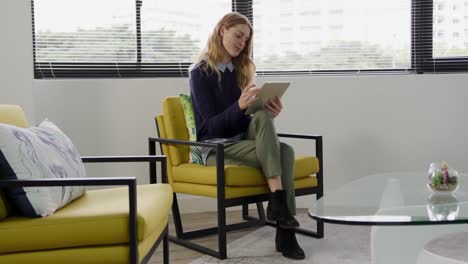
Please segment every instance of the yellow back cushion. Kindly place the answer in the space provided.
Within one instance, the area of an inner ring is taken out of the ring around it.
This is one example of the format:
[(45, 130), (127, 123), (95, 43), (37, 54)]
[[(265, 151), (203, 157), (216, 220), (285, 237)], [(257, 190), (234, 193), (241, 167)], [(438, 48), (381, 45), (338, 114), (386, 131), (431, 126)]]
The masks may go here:
[[(23, 110), (20, 106), (16, 105), (12, 105), (0, 104), (0, 123), (3, 123), (25, 128), (29, 126), (25, 114)], [(6, 218), (8, 215), (8, 209), (7, 202), (2, 192), (0, 190), (0, 220)]]
[[(164, 128), (165, 128), (166, 138), (170, 139), (189, 140), (189, 137), (185, 123), (185, 118), (180, 98), (181, 97), (175, 96), (171, 97), (168, 97), (163, 100)], [(175, 166), (185, 163), (189, 162), (189, 145), (169, 145), (169, 151), (167, 155), (170, 162)]]
[(21, 107), (16, 105), (8, 105), (0, 104), (0, 123), (4, 123), (24, 128), (29, 127), (25, 114)]

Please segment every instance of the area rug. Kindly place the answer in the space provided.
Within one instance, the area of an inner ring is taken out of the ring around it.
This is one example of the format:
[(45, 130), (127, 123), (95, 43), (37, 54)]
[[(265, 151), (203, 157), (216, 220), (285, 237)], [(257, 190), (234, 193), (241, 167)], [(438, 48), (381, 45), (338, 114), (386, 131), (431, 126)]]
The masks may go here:
[[(325, 224), (325, 237), (321, 239), (317, 239), (300, 235), (297, 235), (299, 243), (306, 253), (306, 259), (297, 261), (285, 258), (278, 252), (276, 252), (274, 243), (275, 231), (273, 227), (265, 226), (229, 244), (228, 245), (228, 259), (222, 261), (208, 256), (200, 257), (189, 264), (213, 264), (217, 263), (230, 264), (280, 264), (284, 263), (307, 264), (313, 263), (342, 264), (367, 264), (371, 262), (369, 245), (370, 235), (370, 227), (366, 226), (352, 226)], [(301, 222), (301, 226), (307, 229), (315, 230), (315, 221), (311, 220), (307, 215), (298, 215), (297, 219)]]

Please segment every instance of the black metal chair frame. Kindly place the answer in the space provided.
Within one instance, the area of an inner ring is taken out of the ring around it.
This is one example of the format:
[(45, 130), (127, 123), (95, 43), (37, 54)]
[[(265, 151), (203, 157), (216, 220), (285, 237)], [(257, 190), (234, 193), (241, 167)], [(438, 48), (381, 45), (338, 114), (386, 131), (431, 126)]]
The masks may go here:
[[(226, 232), (240, 230), (268, 225), (276, 227), (276, 223), (266, 220), (262, 202), (269, 200), (269, 194), (265, 194), (229, 199), (225, 199), (224, 149), (222, 143), (209, 143), (170, 139), (154, 138), (148, 138), (149, 155), (156, 155), (156, 143), (159, 143), (161, 153), (163, 153), (162, 144), (198, 146), (216, 149), (217, 194), (217, 200), (218, 226), (194, 231), (184, 232), (180, 213), (178, 205), (176, 193), (174, 191), (172, 210), (176, 236), (169, 235), (169, 241), (207, 255), (220, 259), (227, 259), (227, 249)], [(316, 194), (316, 200), (323, 196), (323, 161), (322, 136), (318, 135), (278, 134), (278, 137), (315, 140), (315, 144), (316, 156), (319, 160), (319, 171), (316, 175), (318, 182), (318, 186), (309, 188), (295, 189), (296, 196), (300, 196), (312, 194)], [(226, 208), (242, 205), (242, 215), (245, 222), (226, 225)], [(214, 234), (218, 234), (218, 251), (197, 244), (189, 240)], [(317, 220), (317, 226), (316, 231), (312, 231), (296, 227), (295, 232), (308, 236), (318, 238), (323, 238), (324, 234), (324, 227), (323, 222)], [(249, 210), (248, 206), (253, 203), (257, 204), (258, 218), (249, 215)], [(157, 132), (160, 136), (158, 125), (156, 121)], [(155, 171), (155, 165), (149, 165), (154, 167), (151, 169)]]
[[(128, 187), (129, 199), (129, 247), (130, 253), (129, 264), (138, 264), (138, 258), (137, 217), (137, 183), (135, 177), (87, 177), (85, 178), (47, 179), (23, 180), (0, 180), (0, 189), (4, 188), (27, 187), (40, 187), (63, 186), (110, 186), (125, 185)], [(82, 157), (82, 161), (86, 163), (109, 162), (149, 162), (151, 168), (156, 168), (156, 162), (161, 162), (161, 168), (162, 182), (167, 183), (166, 157), (163, 155), (151, 155), (147, 156), (90, 156)], [(168, 225), (147, 254), (142, 260), (141, 264), (146, 264), (149, 260), (160, 243), (163, 242), (163, 260), (164, 264), (169, 264), (168, 233)], [(156, 169), (150, 169), (150, 184), (157, 183)]]

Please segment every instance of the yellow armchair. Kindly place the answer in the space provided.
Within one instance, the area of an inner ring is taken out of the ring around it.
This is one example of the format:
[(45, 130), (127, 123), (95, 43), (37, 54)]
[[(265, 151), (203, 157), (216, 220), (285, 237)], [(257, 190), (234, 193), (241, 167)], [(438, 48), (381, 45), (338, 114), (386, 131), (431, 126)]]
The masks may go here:
[[(226, 232), (230, 231), (267, 225), (275, 226), (275, 223), (266, 220), (262, 202), (268, 200), (269, 189), (265, 178), (260, 170), (251, 167), (232, 165), (224, 165), (224, 157), (223, 144), (207, 143), (188, 141), (189, 137), (186, 127), (182, 105), (179, 97), (169, 97), (162, 100), (163, 114), (156, 115), (156, 122), (159, 138), (149, 138), (149, 151), (150, 155), (156, 154), (156, 146), (158, 142), (162, 153), (168, 157), (167, 170), (169, 182), (173, 188), (174, 194), (172, 209), (176, 233), (176, 237), (169, 236), (170, 241), (194, 250), (222, 259), (227, 258), (226, 239)], [(317, 199), (323, 196), (323, 177), (322, 136), (313, 135), (277, 134), (281, 137), (297, 138), (314, 140), (316, 155), (296, 157), (294, 181), (296, 196), (316, 194)], [(178, 206), (177, 193), (217, 198), (218, 226), (200, 230), (184, 232)], [(189, 163), (189, 146), (203, 146), (216, 149), (217, 166), (206, 166)], [(242, 205), (243, 218), (247, 222), (226, 225), (226, 208)], [(218, 251), (196, 244), (189, 240), (212, 234), (218, 234)], [(298, 228), (295, 232), (318, 238), (323, 238), (323, 223), (317, 222), (317, 230), (313, 231)], [(259, 218), (249, 216), (248, 207), (252, 203), (256, 204)]]
[[(101, 178), (83, 178), (20, 180), (10, 180), (0, 179), (0, 263), (13, 263), (17, 264), (26, 263), (65, 263), (69, 264), (96, 263), (147, 263), (158, 245), (163, 241), (163, 252), (164, 264), (169, 262), (167, 233), (168, 229), (168, 216), (172, 203), (172, 187), (168, 184), (156, 184), (156, 171), (152, 170), (150, 176), (150, 184), (137, 186), (135, 177)], [(11, 215), (8, 209), (11, 205), (2, 193), (6, 188), (33, 186), (79, 186), (125, 185), (126, 187), (88, 191), (81, 197), (60, 209), (50, 216), (42, 218), (28, 218)], [(159, 161), (165, 168), (166, 156), (130, 156), (82, 157), (83, 162), (148, 162), (152, 165)], [(28, 123), (22, 110), (19, 106), (11, 105), (0, 105), (0, 123), (5, 123), (28, 128)], [(167, 180), (164, 170), (162, 174), (163, 182)]]

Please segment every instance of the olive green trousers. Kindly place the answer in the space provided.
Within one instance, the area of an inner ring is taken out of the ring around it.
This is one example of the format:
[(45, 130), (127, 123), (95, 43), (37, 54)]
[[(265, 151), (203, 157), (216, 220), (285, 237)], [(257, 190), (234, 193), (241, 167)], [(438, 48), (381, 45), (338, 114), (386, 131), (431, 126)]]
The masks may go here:
[[(226, 142), (224, 149), (225, 164), (238, 165), (244, 165), (261, 169), (266, 178), (280, 176), (283, 188), (286, 192), (288, 209), (293, 216), (296, 212), (294, 184), (294, 167), (295, 157), (293, 148), (285, 143), (279, 142), (271, 113), (267, 110), (261, 110), (254, 113), (244, 139), (236, 142)], [(216, 165), (216, 157), (215, 152), (211, 152), (207, 159), (207, 165), (213, 166)]]

